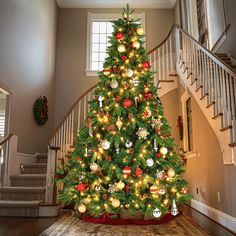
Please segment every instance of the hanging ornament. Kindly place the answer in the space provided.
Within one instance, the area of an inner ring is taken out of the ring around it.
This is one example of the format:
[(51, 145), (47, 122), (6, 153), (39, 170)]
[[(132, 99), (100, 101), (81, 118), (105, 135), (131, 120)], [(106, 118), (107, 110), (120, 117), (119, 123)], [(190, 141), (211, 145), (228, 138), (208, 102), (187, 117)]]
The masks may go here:
[(146, 91), (148, 92), (145, 92), (144, 96), (147, 98), (152, 98), (152, 95), (151, 91)]
[(127, 175), (128, 177), (131, 173), (131, 168), (126, 166), (126, 167), (123, 168), (123, 174)]
[(176, 174), (174, 169), (170, 168), (167, 172), (168, 177), (173, 178), (175, 175)]
[(81, 213), (85, 213), (86, 211), (86, 206), (84, 204), (80, 204), (78, 207), (78, 211)]
[(136, 42), (133, 42), (132, 46), (137, 49), (141, 48), (140, 47), (140, 43), (138, 41), (134, 41)]
[(110, 184), (109, 185), (108, 192), (111, 193), (115, 193), (113, 192), (117, 191), (117, 189), (116, 185)]
[(119, 85), (117, 81), (116, 80), (112, 80), (110, 83), (110, 87), (113, 89), (116, 89), (118, 86)]
[(109, 149), (110, 147), (110, 142), (107, 140), (103, 140), (101, 143), (101, 147), (105, 150)]
[(128, 98), (126, 98), (125, 100), (124, 98), (123, 104), (125, 108), (127, 108), (131, 106), (132, 104), (132, 100)]
[(156, 155), (156, 157), (161, 158), (163, 156), (162, 153), (158, 152)]
[(102, 197), (103, 200), (107, 200), (108, 199), (108, 195), (107, 194), (103, 194)]
[(171, 210), (171, 214), (174, 216), (178, 215), (178, 211), (177, 206), (175, 201), (174, 199), (172, 205)]
[(121, 190), (122, 190), (125, 186), (124, 182), (120, 181), (116, 184), (118, 189)]
[(115, 145), (116, 149), (116, 153), (119, 154), (119, 144), (117, 144)]
[(158, 179), (162, 180), (166, 178), (167, 176), (166, 172), (163, 170), (156, 170), (156, 175)]
[(116, 125), (120, 131), (121, 128), (123, 123), (120, 118), (119, 116), (116, 122)]
[(127, 69), (126, 74), (127, 77), (132, 77), (134, 73), (132, 69), (128, 68), (130, 69)]
[(182, 193), (187, 194), (188, 190), (186, 187), (183, 187), (181, 190)]
[(127, 60), (127, 56), (126, 55), (122, 55), (121, 58), (123, 61)]
[(104, 68), (103, 71), (104, 76), (105, 75), (109, 75), (110, 73), (110, 69), (108, 68)]
[(88, 155), (88, 146), (86, 144), (85, 149), (85, 151), (84, 156), (87, 157)]
[(146, 163), (147, 161), (147, 166), (152, 167), (154, 165), (154, 161), (151, 157), (150, 159), (147, 159)]
[(142, 175), (143, 171), (138, 167), (136, 167), (136, 169), (135, 173), (137, 177), (142, 178)]
[(102, 108), (103, 104), (102, 106), (102, 101), (105, 99), (101, 96), (99, 96), (98, 99), (100, 108)]
[(95, 186), (95, 190), (98, 191), (102, 190), (101, 189), (101, 185), (99, 184)]
[(144, 117), (149, 118), (150, 117), (152, 113), (150, 109), (148, 107), (144, 112)]
[(98, 169), (98, 165), (95, 163), (91, 163), (90, 165), (90, 169), (94, 172), (96, 172)]
[(131, 148), (133, 146), (133, 142), (128, 140), (127, 140), (125, 144), (125, 145), (127, 148)]
[(137, 31), (136, 31), (138, 35), (143, 35), (144, 33), (144, 29), (142, 28), (137, 28)]
[(83, 183), (79, 183), (77, 186), (77, 190), (81, 192), (85, 191), (87, 189), (88, 185), (88, 184)]
[(93, 137), (93, 132), (91, 122), (89, 125), (89, 133), (90, 137)]
[(159, 188), (158, 190), (158, 194), (163, 195), (165, 195), (166, 191), (164, 188)]
[(158, 191), (158, 187), (156, 185), (152, 185), (149, 190), (151, 192), (149, 193), (156, 194)]
[(139, 129), (136, 133), (139, 137), (139, 139), (142, 138), (146, 139), (149, 134), (149, 132), (144, 128), (139, 127)]
[(112, 201), (112, 203), (111, 203), (114, 208), (118, 208), (120, 206), (120, 202), (119, 199), (113, 198)]
[(152, 117), (152, 121), (151, 126), (154, 130), (155, 126), (155, 120), (153, 116)]
[(126, 184), (125, 188), (126, 192), (129, 192), (130, 186), (129, 184)]
[(86, 177), (86, 173), (85, 172), (81, 172), (79, 176), (79, 181), (81, 181), (85, 179)]
[(161, 213), (160, 209), (156, 208), (153, 210), (153, 215), (155, 218), (159, 218), (160, 217), (162, 213)]
[(142, 62), (142, 66), (144, 69), (148, 69), (150, 66), (150, 65), (149, 61), (144, 61)]
[(154, 139), (154, 150), (156, 153), (158, 149), (157, 145), (157, 141), (158, 140)]
[(166, 155), (168, 153), (168, 149), (167, 148), (163, 146), (164, 147), (161, 147), (159, 151), (162, 155)]
[(123, 38), (123, 33), (121, 32), (117, 32), (116, 35), (116, 39), (118, 39), (118, 40), (122, 38)]
[(140, 81), (138, 77), (135, 77), (132, 82), (135, 87), (137, 87), (140, 83)]
[(120, 101), (121, 97), (122, 96), (117, 95), (116, 97), (116, 101)]
[(118, 73), (118, 68), (115, 64), (112, 68), (114, 73)]
[(121, 53), (126, 51), (126, 49), (124, 45), (122, 44), (118, 46), (118, 51)]

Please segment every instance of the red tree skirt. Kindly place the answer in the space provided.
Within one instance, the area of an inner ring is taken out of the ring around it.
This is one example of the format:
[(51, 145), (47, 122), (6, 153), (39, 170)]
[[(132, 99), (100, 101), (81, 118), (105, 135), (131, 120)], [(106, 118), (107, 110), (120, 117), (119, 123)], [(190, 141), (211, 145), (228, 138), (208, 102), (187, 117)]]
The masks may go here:
[[(81, 220), (88, 222), (95, 223), (103, 224), (116, 225), (149, 225), (162, 224), (168, 222), (176, 217), (175, 215), (174, 217), (171, 213), (167, 213), (160, 219), (143, 220), (127, 219), (120, 219), (122, 218), (117, 219), (105, 218), (103, 217), (99, 218), (88, 216), (81, 216)], [(180, 212), (177, 216), (180, 214), (182, 213)]]

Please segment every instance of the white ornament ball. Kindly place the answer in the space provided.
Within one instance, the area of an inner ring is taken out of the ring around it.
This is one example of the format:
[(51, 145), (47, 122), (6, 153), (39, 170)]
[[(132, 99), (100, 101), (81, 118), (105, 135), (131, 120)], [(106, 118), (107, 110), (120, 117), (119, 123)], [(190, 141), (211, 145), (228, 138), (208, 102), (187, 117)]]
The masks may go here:
[(158, 193), (161, 195), (165, 195), (166, 191), (164, 188), (160, 188), (159, 190), (158, 188)]
[(174, 169), (170, 168), (167, 172), (168, 177), (173, 178), (175, 175), (176, 174)]
[(78, 206), (78, 211), (81, 213), (85, 213), (86, 211), (86, 206), (83, 204), (82, 204)]
[(147, 114), (146, 117), (151, 117), (152, 113), (152, 112), (148, 107), (146, 110)]
[(114, 198), (112, 201), (112, 206), (116, 208), (118, 208), (120, 206), (120, 202), (119, 199)]
[(125, 186), (124, 182), (120, 181), (116, 184), (118, 189), (121, 190), (122, 190)]
[(162, 147), (160, 148), (160, 152), (162, 155), (166, 155), (168, 153), (168, 149), (166, 147)]
[(153, 215), (155, 218), (159, 218), (161, 216), (161, 212), (160, 209), (156, 208), (153, 210)]
[(138, 41), (134, 41), (136, 42), (133, 42), (133, 46), (134, 48), (139, 49), (140, 47), (140, 43)]
[(150, 159), (147, 159), (147, 166), (151, 167), (152, 166), (154, 165), (154, 161), (151, 157)]
[(134, 81), (132, 81), (134, 86), (137, 87), (140, 83), (139, 77), (138, 79), (137, 77), (132, 80)]
[(95, 172), (98, 170), (98, 165), (95, 163), (91, 163), (90, 165), (90, 169)]
[(126, 76), (128, 77), (132, 77), (134, 73), (132, 69), (128, 69), (126, 72)]
[(144, 33), (144, 29), (142, 28), (138, 28), (137, 31), (138, 36), (139, 35), (143, 35)]
[(117, 81), (116, 80), (112, 80), (110, 84), (110, 86), (112, 89), (116, 89), (118, 86), (119, 85)]
[(105, 150), (109, 149), (110, 147), (110, 142), (107, 140), (103, 140), (101, 143), (101, 147)]
[(125, 144), (125, 145), (127, 148), (131, 148), (133, 146), (133, 142), (128, 140), (127, 140)]
[(118, 48), (118, 50), (120, 53), (125, 52), (126, 49), (124, 45), (119, 45)]

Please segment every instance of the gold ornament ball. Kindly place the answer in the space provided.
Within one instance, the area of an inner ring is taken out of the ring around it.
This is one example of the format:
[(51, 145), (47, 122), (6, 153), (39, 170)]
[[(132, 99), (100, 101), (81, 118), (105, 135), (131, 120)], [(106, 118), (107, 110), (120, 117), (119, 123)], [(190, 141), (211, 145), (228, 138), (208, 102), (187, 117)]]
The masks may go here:
[(118, 51), (121, 53), (126, 51), (126, 49), (124, 45), (119, 45), (118, 47)]
[(119, 85), (117, 81), (116, 80), (112, 80), (110, 84), (110, 86), (112, 89), (116, 89)]
[(120, 190), (122, 190), (125, 186), (124, 182), (120, 181), (117, 183), (117, 188)]
[(103, 140), (101, 143), (101, 147), (105, 150), (109, 149), (110, 147), (110, 142), (107, 140)]
[(112, 201), (112, 206), (116, 208), (118, 208), (120, 206), (120, 202), (119, 199), (114, 198)]
[(98, 169), (98, 165), (95, 163), (91, 163), (90, 165), (90, 169), (93, 171), (97, 171)]
[(168, 153), (168, 149), (166, 147), (162, 147), (160, 148), (160, 152), (162, 155), (166, 155)]
[(133, 46), (134, 48), (139, 49), (140, 47), (140, 43), (138, 41), (134, 41), (136, 42), (133, 42)]
[(78, 206), (78, 211), (81, 213), (85, 213), (86, 211), (86, 206), (83, 204), (82, 204)]
[(176, 173), (175, 173), (174, 169), (170, 168), (167, 173), (168, 177), (173, 178), (174, 177)]
[(142, 28), (138, 28), (137, 31), (138, 36), (139, 35), (143, 35), (144, 33), (144, 29)]

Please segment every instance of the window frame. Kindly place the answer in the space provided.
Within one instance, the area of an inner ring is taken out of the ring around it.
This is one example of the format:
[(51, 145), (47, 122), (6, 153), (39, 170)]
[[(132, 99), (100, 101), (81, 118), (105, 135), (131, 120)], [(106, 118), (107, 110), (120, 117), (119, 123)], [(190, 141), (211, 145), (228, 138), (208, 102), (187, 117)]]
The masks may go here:
[[(99, 21), (101, 22), (106, 21), (110, 21), (118, 19), (122, 17), (122, 14), (110, 14), (96, 13), (88, 12), (87, 19), (87, 36), (86, 55), (86, 66), (85, 73), (87, 77), (94, 77), (98, 76), (97, 74), (98, 70), (93, 70), (91, 69), (92, 65), (91, 66), (92, 50), (92, 25), (93, 21)], [(142, 26), (145, 32), (146, 27), (145, 26), (145, 12), (141, 13), (134, 14), (134, 18), (140, 18), (141, 20)], [(144, 47), (146, 47), (146, 41), (144, 37), (145, 44), (144, 42)]]

